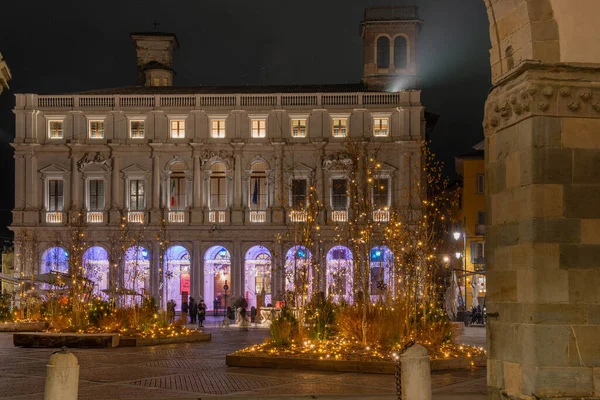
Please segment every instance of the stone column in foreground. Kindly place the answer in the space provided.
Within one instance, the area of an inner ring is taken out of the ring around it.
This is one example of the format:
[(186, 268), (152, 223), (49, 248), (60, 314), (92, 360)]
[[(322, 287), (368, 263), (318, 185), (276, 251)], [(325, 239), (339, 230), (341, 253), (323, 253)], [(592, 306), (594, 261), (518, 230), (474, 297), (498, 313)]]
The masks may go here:
[(488, 339), (489, 346), (488, 379), (490, 399), (534, 399), (600, 398), (600, 75), (595, 68), (563, 64), (552, 66), (532, 63), (522, 67), (511, 76), (497, 83), (486, 104), (485, 132), (487, 224), (486, 236)]

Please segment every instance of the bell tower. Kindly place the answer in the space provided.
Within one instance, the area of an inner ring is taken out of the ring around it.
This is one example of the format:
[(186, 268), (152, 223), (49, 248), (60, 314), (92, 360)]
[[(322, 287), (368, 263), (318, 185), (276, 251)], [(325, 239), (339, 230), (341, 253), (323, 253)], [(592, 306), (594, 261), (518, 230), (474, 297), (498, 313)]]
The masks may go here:
[(360, 26), (360, 33), (364, 43), (364, 69), (362, 81), (368, 90), (389, 91), (395, 91), (413, 89), (418, 85), (417, 50), (418, 45), (417, 40), (418, 34), (423, 21), (419, 19), (417, 6), (383, 6), (367, 8)]
[(173, 51), (179, 47), (177, 38), (174, 34), (161, 32), (145, 32), (141, 33), (131, 33), (130, 35), (135, 46), (137, 55), (137, 86), (172, 86), (175, 73), (172, 67), (173, 55)]

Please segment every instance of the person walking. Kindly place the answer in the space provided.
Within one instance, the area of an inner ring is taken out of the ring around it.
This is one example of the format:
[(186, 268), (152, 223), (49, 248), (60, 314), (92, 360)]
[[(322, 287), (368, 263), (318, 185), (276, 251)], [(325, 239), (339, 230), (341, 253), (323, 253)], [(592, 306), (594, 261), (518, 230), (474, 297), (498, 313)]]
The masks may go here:
[(207, 307), (202, 298), (201, 298), (199, 303), (198, 306), (198, 321), (199, 327), (203, 327), (203, 322), (205, 321), (206, 313), (206, 309)]
[(187, 322), (187, 315), (189, 311), (189, 306), (187, 301), (183, 301), (182, 304), (181, 309), (182, 315), (181, 313), (181, 318), (184, 324), (188, 323)]
[(172, 299), (168, 301), (167, 306), (167, 313), (169, 325), (170, 324), (174, 323), (175, 318), (175, 314), (176, 304)]
[(197, 321), (198, 305), (196, 301), (193, 297), (190, 297), (190, 323), (196, 323)]

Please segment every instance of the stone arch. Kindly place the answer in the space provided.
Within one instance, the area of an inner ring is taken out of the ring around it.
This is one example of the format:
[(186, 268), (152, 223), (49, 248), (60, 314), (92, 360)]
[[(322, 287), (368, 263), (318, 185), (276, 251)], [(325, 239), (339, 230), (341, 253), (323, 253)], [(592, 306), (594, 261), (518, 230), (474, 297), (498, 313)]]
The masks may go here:
[(209, 310), (223, 309), (225, 306), (229, 306), (230, 304), (225, 297), (225, 293), (223, 287), (226, 281), (229, 287), (227, 294), (228, 297), (231, 297), (232, 284), (232, 256), (226, 246), (221, 244), (216, 244), (208, 248), (204, 253), (204, 300)]
[(394, 66), (397, 71), (406, 69), (410, 65), (411, 61), (411, 47), (409, 38), (405, 33), (400, 33), (395, 35), (391, 44), (391, 46), (393, 49), (393, 54)]
[[(243, 292), (249, 307), (265, 306), (271, 302), (273, 286), (272, 277), (273, 257), (272, 253), (267, 247), (260, 245), (255, 245), (248, 248), (244, 253), (244, 288)], [(262, 305), (257, 301), (261, 299)]]

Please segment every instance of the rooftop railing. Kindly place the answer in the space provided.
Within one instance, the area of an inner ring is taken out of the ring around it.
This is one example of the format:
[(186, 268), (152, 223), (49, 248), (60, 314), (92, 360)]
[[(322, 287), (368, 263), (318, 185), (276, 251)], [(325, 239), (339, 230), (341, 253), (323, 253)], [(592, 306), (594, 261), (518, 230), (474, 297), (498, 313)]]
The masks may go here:
[(45, 109), (79, 109), (84, 108), (119, 109), (123, 108), (136, 109), (149, 109), (167, 107), (199, 109), (206, 108), (273, 108), (354, 106), (396, 106), (420, 103), (420, 94), (416, 91), (390, 93), (386, 92), (377, 93), (373, 92), (337, 93), (304, 93), (292, 94), (288, 93), (266, 94), (193, 94), (179, 95), (175, 94), (161, 95), (39, 95), (27, 96), (26, 105)]

